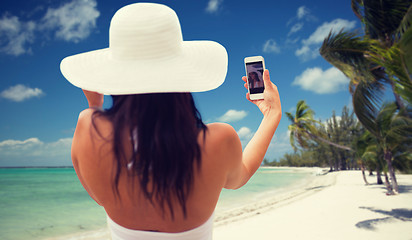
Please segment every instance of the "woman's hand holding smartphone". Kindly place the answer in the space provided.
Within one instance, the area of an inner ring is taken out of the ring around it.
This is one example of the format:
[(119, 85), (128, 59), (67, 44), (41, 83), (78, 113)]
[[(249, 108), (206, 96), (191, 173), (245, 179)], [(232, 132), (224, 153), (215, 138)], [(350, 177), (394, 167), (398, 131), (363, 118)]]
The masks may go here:
[[(277, 86), (271, 82), (269, 72), (266, 68), (263, 73), (263, 80), (265, 88), (262, 94), (264, 98), (256, 100), (252, 99), (253, 94), (250, 94), (250, 91), (247, 93), (246, 98), (257, 106), (263, 114), (264, 116), (268, 116), (273, 114), (280, 118), (281, 114), (282, 114), (281, 105), (280, 99), (278, 91)], [(249, 85), (247, 76), (243, 76), (242, 79), (245, 82), (244, 87), (249, 90)]]
[(250, 99), (253, 100), (263, 99), (264, 98), (263, 93), (265, 88), (263, 78), (263, 73), (265, 69), (264, 58), (261, 56), (254, 56), (250, 57), (246, 57), (244, 60), (247, 80), (248, 86), (248, 91), (250, 95)]

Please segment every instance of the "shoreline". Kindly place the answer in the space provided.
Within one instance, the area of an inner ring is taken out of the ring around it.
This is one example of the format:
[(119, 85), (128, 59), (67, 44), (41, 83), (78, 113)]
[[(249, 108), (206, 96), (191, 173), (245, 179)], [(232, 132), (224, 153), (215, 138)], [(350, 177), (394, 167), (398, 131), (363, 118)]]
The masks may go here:
[[(397, 178), (400, 188), (400, 195), (386, 196), (385, 185), (376, 185), (376, 175), (366, 177), (371, 185), (366, 185), (363, 181), (361, 171), (355, 170), (332, 172), (325, 174), (320, 174), (319, 168), (282, 168), (286, 171), (306, 171), (313, 174), (292, 185), (272, 192), (266, 193), (255, 201), (221, 212), (215, 212), (213, 235), (213, 240), (240, 239), (250, 239), (269, 240), (278, 238), (285, 239), (343, 239), (367, 239), (384, 240), (388, 239), (411, 240), (412, 234), (410, 230), (412, 226), (412, 175), (397, 174)], [(104, 227), (96, 230), (55, 237), (46, 239), (63, 240), (109, 240), (110, 236), (108, 229)]]
[[(253, 218), (255, 216), (263, 212), (273, 208), (282, 206), (291, 202), (309, 195), (316, 191), (316, 187), (325, 182), (324, 178), (329, 175), (317, 176), (317, 174), (322, 168), (315, 167), (311, 168), (307, 167), (269, 167), (260, 167), (267, 169), (276, 169), (277, 171), (294, 172), (304, 172), (308, 173), (308, 176), (288, 186), (283, 187), (279, 189), (263, 193), (255, 200), (239, 204), (238, 206), (232, 207), (224, 210), (217, 205), (215, 212), (214, 223), (214, 228), (234, 224), (243, 219)], [(110, 234), (106, 226), (99, 229), (83, 232), (79, 232), (66, 235), (46, 238), (46, 240), (80, 240), (106, 240), (110, 239)]]
[(214, 227), (218, 227), (233, 223), (243, 219), (252, 217), (261, 213), (262, 212), (289, 204), (289, 203), (313, 194), (325, 185), (329, 185), (334, 184), (335, 178), (329, 175), (318, 175), (322, 168), (315, 167), (311, 168), (301, 167), (272, 167), (263, 167), (261, 168), (274, 169), (281, 169), (290, 172), (290, 171), (297, 172), (307, 172), (311, 175), (294, 183), (294, 184), (272, 191), (265, 192), (258, 200), (243, 204), (225, 211), (215, 211)]
[(306, 188), (304, 192), (284, 201), (270, 205), (253, 215), (236, 221), (221, 225), (217, 225), (214, 229), (214, 240), (233, 239), (296, 239), (367, 239), (382, 240), (387, 239), (412, 240), (412, 234), (410, 230), (412, 226), (412, 175), (406, 175), (398, 174), (397, 177), (400, 188), (400, 194), (392, 196), (386, 196), (385, 186), (376, 184), (376, 176), (367, 176), (370, 185), (365, 185), (362, 178), (361, 171), (342, 171), (338, 172), (332, 172), (318, 178)]

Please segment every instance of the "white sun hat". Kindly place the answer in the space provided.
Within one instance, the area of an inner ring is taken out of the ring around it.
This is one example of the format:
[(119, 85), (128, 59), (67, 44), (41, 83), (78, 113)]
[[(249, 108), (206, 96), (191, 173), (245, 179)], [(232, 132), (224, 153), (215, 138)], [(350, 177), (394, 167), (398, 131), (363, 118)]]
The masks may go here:
[(78, 87), (87, 90), (109, 95), (117, 95), (147, 93), (178, 92), (201, 92), (215, 89), (223, 83), (226, 77), (228, 60), (226, 49), (218, 43), (213, 41), (183, 41), (179, 20), (175, 12), (165, 5), (149, 3), (135, 3), (119, 9), (112, 18), (109, 32), (109, 47), (107, 48), (79, 54), (67, 57), (62, 60), (60, 67), (62, 73), (69, 82)]

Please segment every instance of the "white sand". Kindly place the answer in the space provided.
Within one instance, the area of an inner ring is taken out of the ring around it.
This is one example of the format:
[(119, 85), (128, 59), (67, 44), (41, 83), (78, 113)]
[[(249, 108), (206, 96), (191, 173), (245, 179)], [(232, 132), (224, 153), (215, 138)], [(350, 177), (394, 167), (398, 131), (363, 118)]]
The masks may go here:
[(395, 196), (386, 196), (384, 185), (376, 185), (376, 176), (367, 178), (371, 185), (365, 186), (360, 171), (342, 171), (317, 177), (307, 186), (288, 194), (289, 196), (280, 201), (265, 200), (266, 204), (261, 202), (259, 204), (264, 207), (258, 207), (242, 217), (234, 218), (230, 220), (216, 222), (214, 232), (214, 240), (241, 239), (255, 240), (274, 239), (370, 239), (376, 240), (383, 239), (399, 240), (398, 239), (412, 240), (412, 175), (397, 175), (400, 190), (400, 194)]

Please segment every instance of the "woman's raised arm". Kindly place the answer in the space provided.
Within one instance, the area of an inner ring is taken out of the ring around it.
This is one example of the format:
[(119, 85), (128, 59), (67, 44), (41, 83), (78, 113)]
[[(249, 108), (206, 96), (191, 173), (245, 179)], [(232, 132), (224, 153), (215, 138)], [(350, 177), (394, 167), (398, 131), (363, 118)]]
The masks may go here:
[[(252, 177), (261, 164), (274, 134), (280, 121), (282, 113), (279, 95), (277, 88), (270, 80), (269, 71), (265, 69), (263, 76), (265, 87), (264, 96), (264, 100), (251, 100), (248, 92), (246, 98), (253, 103), (258, 106), (263, 115), (263, 118), (259, 127), (255, 134), (243, 151), (242, 158), (241, 160), (234, 160), (234, 168), (229, 172), (225, 188), (234, 189), (241, 187)], [(243, 81), (245, 81), (245, 86), (247, 89), (246, 77), (242, 77)]]

